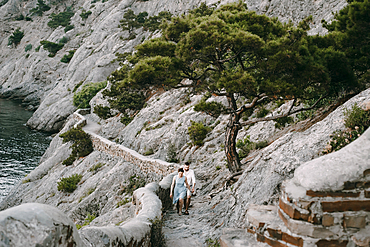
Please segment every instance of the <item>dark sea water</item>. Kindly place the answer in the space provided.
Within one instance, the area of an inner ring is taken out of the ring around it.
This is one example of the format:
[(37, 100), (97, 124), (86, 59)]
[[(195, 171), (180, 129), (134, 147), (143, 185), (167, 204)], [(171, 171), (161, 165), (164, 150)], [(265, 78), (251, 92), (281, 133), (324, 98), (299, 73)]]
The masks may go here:
[(33, 112), (27, 111), (16, 102), (11, 101), (0, 98), (0, 200), (1, 202), (14, 186), (16, 184), (38, 165), (39, 160), (49, 145), (52, 138), (47, 134), (31, 130), (25, 126), (25, 124), (32, 114)]

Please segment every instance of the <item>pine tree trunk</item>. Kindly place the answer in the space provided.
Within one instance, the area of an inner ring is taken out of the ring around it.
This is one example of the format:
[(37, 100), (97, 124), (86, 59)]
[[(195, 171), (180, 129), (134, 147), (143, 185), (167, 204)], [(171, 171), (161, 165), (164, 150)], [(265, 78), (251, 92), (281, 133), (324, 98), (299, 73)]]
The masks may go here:
[(225, 137), (225, 151), (227, 159), (228, 167), (231, 173), (233, 173), (237, 172), (240, 168), (240, 162), (238, 154), (236, 150), (236, 140), (238, 132), (240, 128), (239, 123), (239, 114), (231, 114), (228, 124), (226, 128)]

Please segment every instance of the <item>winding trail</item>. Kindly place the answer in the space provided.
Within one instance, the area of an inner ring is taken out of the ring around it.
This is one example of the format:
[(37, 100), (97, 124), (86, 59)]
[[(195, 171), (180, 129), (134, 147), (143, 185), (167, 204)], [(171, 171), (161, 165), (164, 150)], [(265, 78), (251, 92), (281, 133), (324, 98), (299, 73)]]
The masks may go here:
[[(210, 200), (206, 195), (198, 195), (192, 197), (191, 204), (189, 208), (189, 215), (184, 215), (179, 216), (175, 208), (164, 212), (163, 216), (164, 224), (162, 230), (164, 237), (166, 247), (192, 247), (207, 246), (206, 241), (207, 236), (211, 235), (212, 228), (209, 221), (209, 214), (213, 214), (209, 210), (205, 210), (203, 205), (207, 205)], [(88, 115), (84, 115), (86, 122), (82, 129), (89, 132), (92, 132), (98, 135), (101, 128), (99, 124), (93, 121)], [(198, 180), (196, 184), (200, 184), (203, 182)]]
[(210, 212), (205, 212), (203, 205), (208, 203), (208, 199), (204, 196), (192, 196), (191, 207), (189, 207), (189, 215), (183, 215), (179, 216), (176, 209), (168, 210), (164, 215), (164, 226), (162, 229), (165, 239), (167, 247), (180, 247), (205, 246), (205, 239), (202, 238), (202, 236), (208, 236), (210, 231), (211, 231), (208, 223), (205, 216)]
[[(168, 210), (163, 214), (163, 220), (164, 222), (162, 230), (164, 237), (166, 247), (192, 247), (207, 246), (206, 240), (211, 234), (212, 228), (209, 223), (209, 214), (213, 215), (209, 210), (205, 210), (205, 205), (207, 205), (210, 199), (205, 195), (192, 196), (191, 205), (189, 208), (189, 215), (178, 215), (176, 209)], [(84, 115), (86, 122), (82, 129), (100, 136), (99, 133), (101, 126), (90, 118), (89, 115)], [(201, 184), (203, 182), (198, 179), (197, 184)]]

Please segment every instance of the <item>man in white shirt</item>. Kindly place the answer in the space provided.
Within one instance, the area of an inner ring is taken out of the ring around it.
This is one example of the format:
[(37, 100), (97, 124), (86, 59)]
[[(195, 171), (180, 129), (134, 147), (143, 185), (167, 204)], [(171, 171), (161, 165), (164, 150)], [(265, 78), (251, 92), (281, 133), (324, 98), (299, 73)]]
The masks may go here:
[(187, 198), (185, 206), (185, 213), (183, 214), (187, 215), (189, 214), (188, 209), (188, 208), (190, 204), (192, 194), (195, 192), (195, 184), (196, 184), (194, 171), (191, 169), (189, 169), (190, 164), (189, 162), (185, 162), (184, 167), (184, 175), (186, 176), (187, 180), (188, 183), (191, 189), (191, 192), (188, 188), (187, 191)]

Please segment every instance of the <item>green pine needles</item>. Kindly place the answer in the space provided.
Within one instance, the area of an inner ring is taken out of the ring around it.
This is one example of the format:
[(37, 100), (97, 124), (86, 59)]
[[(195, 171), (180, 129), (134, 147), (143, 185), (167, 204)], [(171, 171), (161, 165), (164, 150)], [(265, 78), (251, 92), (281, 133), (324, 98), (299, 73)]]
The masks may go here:
[(38, 15), (38, 16), (42, 16), (43, 14), (43, 12), (45, 12), (51, 9), (50, 6), (46, 5), (43, 0), (38, 0), (37, 3), (37, 7), (34, 8), (30, 10), (30, 13)]
[(62, 191), (67, 193), (71, 193), (77, 188), (77, 184), (81, 181), (82, 177), (82, 175), (78, 174), (73, 174), (72, 176), (64, 178), (60, 178), (62, 179), (57, 183), (58, 187), (57, 186), (58, 191)]
[(24, 36), (24, 32), (19, 30), (21, 29), (19, 28), (17, 29), (13, 32), (13, 33), (8, 39), (8, 45), (13, 45), (13, 43), (16, 47), (19, 44)]
[(73, 143), (71, 147), (72, 151), (71, 155), (65, 160), (64, 159), (63, 164), (67, 166), (72, 165), (75, 160), (80, 157), (84, 157), (90, 154), (93, 150), (93, 145), (89, 135), (81, 129), (75, 128), (73, 128), (68, 131), (60, 135), (61, 138), (63, 138), (63, 143), (69, 142)]
[(90, 83), (85, 84), (79, 92), (75, 92), (73, 98), (73, 104), (78, 108), (82, 109), (86, 108), (90, 108), (89, 102), (100, 90), (106, 87), (107, 83), (105, 80), (104, 82)]
[(191, 121), (191, 125), (192, 126), (188, 127), (188, 133), (192, 142), (192, 144), (197, 146), (201, 146), (204, 144), (204, 140), (209, 132), (211, 132), (212, 128), (207, 126), (204, 126), (203, 123), (199, 122)]
[(66, 32), (74, 28), (74, 26), (70, 24), (71, 19), (74, 15), (74, 13), (70, 11), (65, 11), (67, 12), (62, 12), (57, 14), (53, 13), (48, 17), (51, 19), (47, 24), (50, 28), (56, 28), (60, 26), (61, 26), (65, 27), (64, 31)]
[[(263, 121), (278, 120), (278, 127), (290, 122), (291, 115), (318, 107), (320, 102), (329, 97), (337, 98), (342, 95), (359, 89), (359, 85), (346, 54), (340, 50), (340, 46), (332, 45), (335, 40), (322, 36), (308, 36), (309, 25), (313, 17), (308, 17), (295, 26), (291, 23), (282, 23), (276, 18), (272, 18), (249, 11), (245, 3), (241, 2), (227, 4), (217, 7), (204, 4), (185, 15), (162, 19), (162, 37), (148, 40), (136, 46), (136, 53), (120, 56), (127, 62), (109, 77), (116, 89), (116, 97), (129, 91), (148, 93), (157, 89), (188, 88), (191, 93), (199, 94), (210, 93), (213, 97), (223, 99), (210, 102), (203, 100), (194, 108), (216, 117), (222, 114), (228, 114), (229, 118), (225, 132), (225, 149), (228, 166), (231, 172), (237, 172), (240, 167), (240, 162), (236, 149), (237, 134), (241, 128)], [(133, 34), (135, 28), (144, 27), (149, 18), (145, 14), (137, 15), (127, 10), (121, 23), (122, 28)], [(195, 145), (202, 145), (208, 128), (193, 122), (188, 134)], [(268, 104), (275, 104), (283, 99), (292, 101), (291, 107), (273, 115), (266, 110)], [(299, 102), (313, 102), (304, 108)]]
[(61, 60), (61, 62), (65, 63), (69, 63), (73, 56), (75, 52), (75, 50), (71, 50), (67, 52), (69, 52), (69, 53), (63, 56)]

